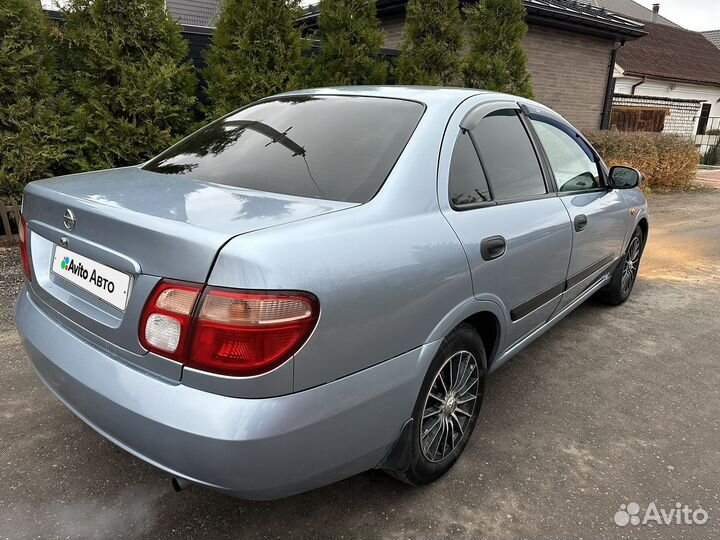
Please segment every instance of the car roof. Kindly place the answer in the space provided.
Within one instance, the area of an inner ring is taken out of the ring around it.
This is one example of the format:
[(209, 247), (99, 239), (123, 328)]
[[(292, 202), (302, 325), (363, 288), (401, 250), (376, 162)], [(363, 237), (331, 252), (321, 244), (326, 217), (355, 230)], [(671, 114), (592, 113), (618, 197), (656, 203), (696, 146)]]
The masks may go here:
[(451, 114), (453, 110), (468, 98), (477, 96), (482, 98), (478, 103), (503, 100), (513, 101), (526, 104), (561, 118), (556, 112), (542, 104), (529, 99), (509, 94), (485, 90), (455, 87), (444, 87), (422, 86), (382, 85), (380, 86), (343, 86), (305, 89), (287, 92), (272, 97), (306, 95), (331, 95), (376, 97), (411, 100), (423, 103), (429, 108)]
[(380, 97), (411, 100), (418, 101), (430, 106), (439, 105), (458, 104), (471, 96), (486, 95), (490, 99), (509, 95), (475, 89), (447, 87), (417, 86), (401, 86), (346, 86), (315, 88), (288, 92), (279, 95), (338, 95), (359, 96)]

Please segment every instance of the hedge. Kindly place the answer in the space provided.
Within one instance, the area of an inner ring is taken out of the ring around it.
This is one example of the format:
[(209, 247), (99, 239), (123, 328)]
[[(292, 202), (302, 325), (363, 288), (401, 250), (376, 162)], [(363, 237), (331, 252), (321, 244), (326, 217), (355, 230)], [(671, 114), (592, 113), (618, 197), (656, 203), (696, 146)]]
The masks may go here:
[(699, 154), (692, 140), (678, 135), (646, 132), (622, 132), (614, 131), (592, 131), (585, 135), (609, 166), (618, 165), (631, 166), (641, 171), (645, 177), (644, 187), (656, 191), (685, 190), (693, 184), (699, 159)]
[(52, 52), (49, 22), (39, 5), (25, 0), (1, 0), (0, 5), (0, 199), (20, 199), (24, 185), (34, 179), (49, 176), (53, 168), (65, 157), (64, 142), (67, 135), (61, 125), (63, 99), (59, 100), (53, 75), (55, 63)]
[(66, 118), (73, 134), (68, 140), (68, 158), (61, 163), (58, 174), (125, 166), (143, 162), (171, 145), (178, 137), (186, 135), (193, 125), (197, 79), (188, 58), (188, 45), (181, 35), (181, 27), (167, 12), (164, 0), (71, 0), (63, 5), (64, 22), (56, 37), (56, 49), (59, 57), (57, 79), (74, 107)]

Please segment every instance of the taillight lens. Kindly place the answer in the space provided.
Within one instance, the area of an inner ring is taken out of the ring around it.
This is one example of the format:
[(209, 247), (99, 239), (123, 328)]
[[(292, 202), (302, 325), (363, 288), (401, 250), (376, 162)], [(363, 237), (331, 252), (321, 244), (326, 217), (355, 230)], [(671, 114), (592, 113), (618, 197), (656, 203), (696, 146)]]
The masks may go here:
[(168, 281), (163, 281), (154, 290), (146, 305), (141, 318), (140, 329), (140, 340), (143, 346), (148, 350), (179, 361), (184, 359), (191, 327), (193, 310), (196, 302), (202, 290), (202, 286)]
[(305, 342), (315, 327), (319, 311), (319, 304), (315, 297), (306, 293), (245, 292), (208, 288), (203, 298), (197, 314), (193, 332), (192, 343), (187, 364), (190, 367), (221, 374), (239, 376), (257, 375), (272, 370), (290, 358)]
[(163, 281), (154, 291), (147, 303), (141, 319), (140, 340), (145, 349), (181, 362), (189, 367), (204, 371), (233, 376), (252, 376), (270, 371), (284, 362), (297, 352), (313, 331), (319, 315), (319, 302), (312, 294), (297, 292), (250, 292), (207, 287), (202, 295), (202, 286), (169, 281)]
[(20, 248), (21, 260), (24, 274), (28, 281), (32, 281), (30, 258), (28, 247), (28, 229), (27, 222), (23, 216), (21, 216), (21, 220), (18, 228), (18, 232), (20, 243)]

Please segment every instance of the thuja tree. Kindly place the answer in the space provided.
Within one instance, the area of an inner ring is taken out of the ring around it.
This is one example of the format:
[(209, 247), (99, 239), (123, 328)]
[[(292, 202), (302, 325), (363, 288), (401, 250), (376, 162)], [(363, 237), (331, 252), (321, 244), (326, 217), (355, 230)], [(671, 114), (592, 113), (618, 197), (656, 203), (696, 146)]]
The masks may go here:
[(28, 181), (50, 175), (51, 168), (63, 157), (63, 134), (58, 121), (55, 77), (55, 69), (50, 46), (50, 24), (38, 4), (26, 0), (1, 0), (0, 5), (0, 198), (17, 198)]
[(321, 0), (319, 6), (319, 29), (320, 51), (314, 62), (312, 82), (318, 86), (372, 84), (384, 84), (387, 76), (387, 65), (380, 55), (380, 51), (384, 38), (376, 12), (375, 0)]
[(402, 84), (445, 85), (457, 84), (459, 80), (459, 71), (460, 55), (463, 44), (463, 36), (462, 23), (457, 0), (410, 0), (407, 5), (407, 11), (403, 46), (398, 60), (397, 73), (398, 82)]
[(65, 165), (67, 172), (113, 167), (139, 163), (170, 145), (178, 136), (186, 134), (192, 124), (196, 98), (197, 79), (189, 60), (187, 42), (182, 38), (180, 25), (169, 16), (163, 0), (71, 0), (64, 10), (65, 21), (58, 45), (62, 60), (62, 85), (73, 104), (73, 111), (69, 118), (73, 133), (71, 154)]
[(210, 103), (210, 116), (217, 117), (265, 96), (303, 86), (307, 78), (308, 62), (303, 53), (307, 45), (296, 22), (303, 12), (297, 0), (224, 0), (212, 45), (206, 56), (207, 66), (204, 73), (207, 84), (207, 93)]
[(465, 86), (509, 93), (532, 98), (532, 89), (531, 78), (527, 68), (526, 56), (521, 42), (528, 29), (525, 19), (526, 12), (522, 0), (481, 0), (465, 9), (466, 26), (469, 37), (469, 51), (463, 63), (462, 72)]

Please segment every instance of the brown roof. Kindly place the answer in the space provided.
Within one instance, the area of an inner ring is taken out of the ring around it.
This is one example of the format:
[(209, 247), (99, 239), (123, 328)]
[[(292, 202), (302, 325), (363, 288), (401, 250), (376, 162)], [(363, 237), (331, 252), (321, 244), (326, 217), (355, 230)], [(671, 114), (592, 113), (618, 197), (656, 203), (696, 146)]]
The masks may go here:
[(216, 19), (219, 13), (220, 7), (220, 0), (166, 0), (166, 4), (172, 16), (182, 24), (187, 25), (210, 27), (216, 26)]
[(716, 47), (720, 48), (720, 30), (714, 30), (710, 31), (705, 31), (701, 33), (705, 36), (706, 40), (707, 39), (713, 43)]
[(629, 42), (618, 53), (617, 62), (628, 75), (646, 76), (673, 81), (715, 85), (720, 86), (720, 49), (717, 48), (700, 33), (660, 24), (645, 22), (645, 29), (649, 34), (640, 40)]

